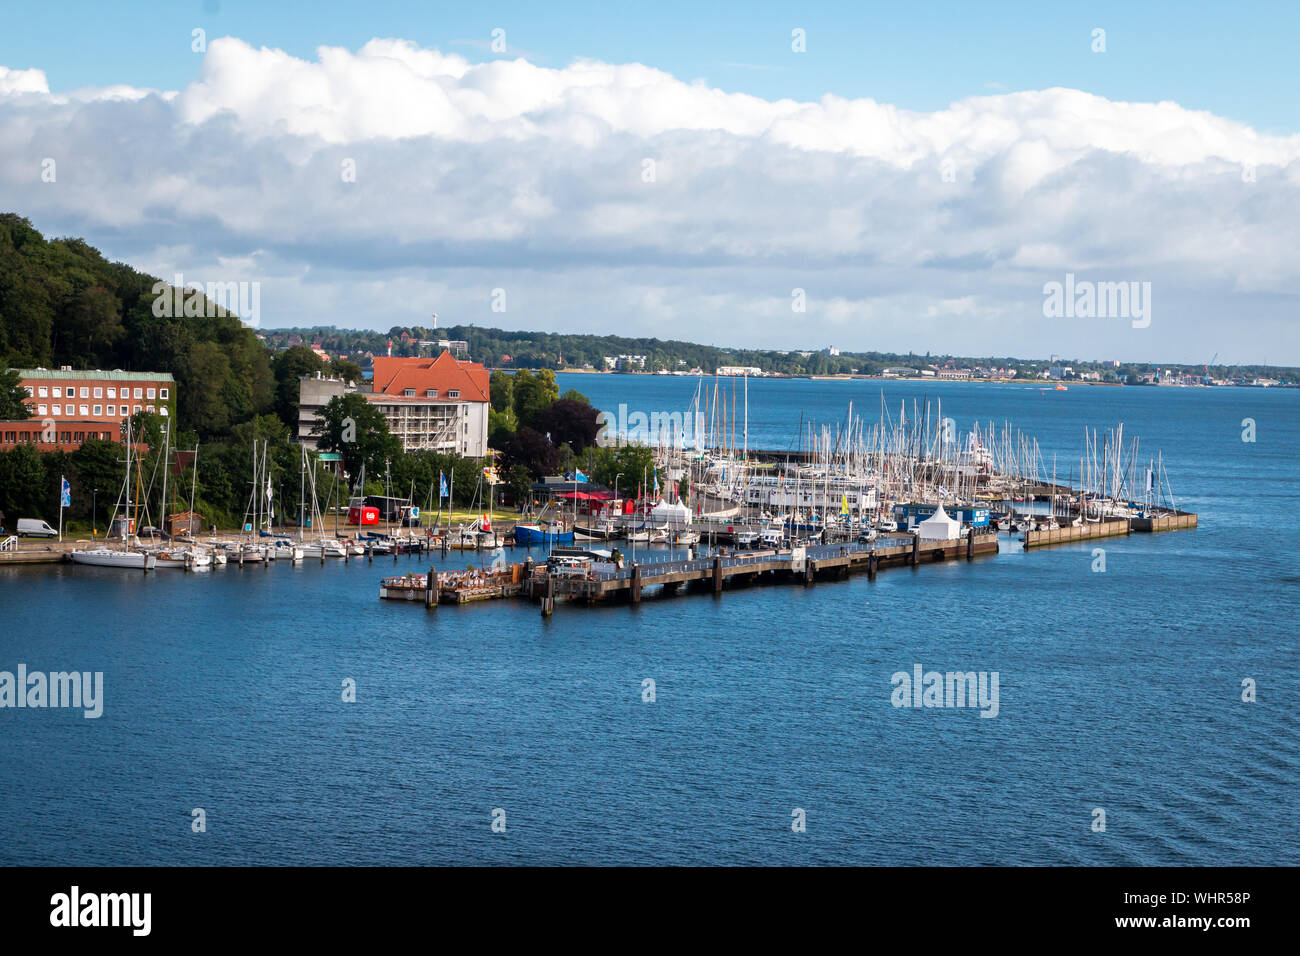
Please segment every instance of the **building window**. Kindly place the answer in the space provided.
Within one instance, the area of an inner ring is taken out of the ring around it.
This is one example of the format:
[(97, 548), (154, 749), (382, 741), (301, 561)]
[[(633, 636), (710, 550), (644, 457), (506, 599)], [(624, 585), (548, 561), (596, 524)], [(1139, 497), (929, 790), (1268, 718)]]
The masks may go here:
[(47, 393), (48, 391), (47, 386), (38, 386), (38, 397), (48, 397)]
[(33, 388), (30, 386), (26, 386), (24, 387), (27, 397), (34, 397)]
[(156, 398), (156, 389), (152, 387), (147, 389), (147, 398), (152, 399)]
[(52, 397), (56, 398), (61, 397), (61, 387), (54, 387), (52, 390)]
[(438, 394), (438, 389), (426, 389), (426, 397), (436, 398)]
[(142, 398), (142, 388), (135, 388), (133, 397), (137, 399)]
[(52, 406), (52, 414), (57, 416), (62, 414), (62, 408), (61, 404), (56, 404)]
[(94, 387), (94, 398), (103, 398), (103, 391), (102, 387)]
[(150, 413), (155, 413), (155, 406), (151, 404), (146, 406), (146, 410)]
[(116, 387), (109, 387), (107, 390), (107, 397), (111, 399), (116, 397)]
[(111, 417), (116, 415), (116, 405), (108, 405), (107, 408), (106, 414)]
[(164, 406), (160, 408), (159, 413), (161, 416), (166, 417), (168, 414), (168, 407)]
[(39, 404), (37, 407), (37, 414), (43, 416), (48, 414), (47, 408), (47, 404)]
[(87, 416), (89, 413), (89, 406), (84, 404), (79, 406), (81, 416)]
[(453, 390), (449, 390), (448, 395), (451, 398), (459, 398), (460, 394), (459, 390)]
[(161, 399), (166, 400), (169, 398), (169, 389), (165, 387), (160, 389), (160, 395)]
[(85, 432), (77, 431), (79, 432), (74, 432), (74, 441), (79, 442), (85, 442)]
[(415, 393), (415, 388), (404, 388), (402, 394), (406, 397), (414, 397)]
[(89, 388), (84, 386), (80, 388), (80, 398), (89, 398)]
[[(138, 414), (141, 410), (141, 406), (137, 404), (137, 405), (134, 406), (134, 412)], [(140, 390), (135, 390), (138, 391)]]
[(93, 405), (93, 412), (94, 416), (98, 417), (102, 416), (103, 412), (103, 405)]

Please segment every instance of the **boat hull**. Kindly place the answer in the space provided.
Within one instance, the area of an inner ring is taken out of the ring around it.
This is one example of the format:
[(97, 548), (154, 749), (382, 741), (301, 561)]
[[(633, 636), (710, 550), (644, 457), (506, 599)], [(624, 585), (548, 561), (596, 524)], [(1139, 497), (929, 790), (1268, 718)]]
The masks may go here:
[(517, 525), (514, 529), (515, 544), (525, 547), (551, 543), (573, 543), (575, 539), (575, 531), (554, 531), (533, 526)]
[(108, 550), (73, 551), (69, 556), (74, 563), (104, 567), (113, 567), (137, 570), (149, 570), (156, 567), (156, 555), (140, 552), (120, 552)]

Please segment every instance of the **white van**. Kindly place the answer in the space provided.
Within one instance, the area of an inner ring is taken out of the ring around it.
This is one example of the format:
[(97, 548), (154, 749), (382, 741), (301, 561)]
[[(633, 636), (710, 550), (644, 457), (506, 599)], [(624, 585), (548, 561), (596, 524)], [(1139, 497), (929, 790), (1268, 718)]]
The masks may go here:
[(52, 538), (57, 536), (58, 532), (42, 519), (18, 519), (16, 532), (19, 537), (37, 537)]

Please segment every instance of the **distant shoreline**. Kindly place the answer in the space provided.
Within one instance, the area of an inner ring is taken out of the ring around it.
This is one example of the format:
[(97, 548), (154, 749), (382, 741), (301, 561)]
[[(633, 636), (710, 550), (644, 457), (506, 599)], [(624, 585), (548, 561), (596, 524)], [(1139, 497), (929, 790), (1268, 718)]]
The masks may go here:
[[(986, 378), (956, 379), (942, 379), (935, 377), (907, 376), (883, 376), (856, 374), (832, 375), (810, 375), (766, 374), (754, 376), (715, 376), (722, 379), (738, 378), (799, 380), (826, 382), (843, 381), (908, 382), (958, 384), (1018, 384), (1042, 388), (1054, 388), (1056, 384), (1064, 384), (1068, 387), (1157, 388), (1163, 389), (1176, 388), (1209, 389), (1216, 388), (1295, 388), (1300, 386), (1281, 384), (1268, 386), (1243, 384), (1239, 385), (1162, 385), (1147, 383), (1131, 385), (1123, 382), (1100, 382), (1072, 379)], [(674, 378), (715, 377), (710, 373), (670, 373), (664, 375), (654, 372), (565, 368), (549, 370), (557, 374), (616, 375), (657, 378)], [(491, 371), (514, 372), (517, 368), (495, 367)], [(534, 372), (542, 369), (528, 369)]]

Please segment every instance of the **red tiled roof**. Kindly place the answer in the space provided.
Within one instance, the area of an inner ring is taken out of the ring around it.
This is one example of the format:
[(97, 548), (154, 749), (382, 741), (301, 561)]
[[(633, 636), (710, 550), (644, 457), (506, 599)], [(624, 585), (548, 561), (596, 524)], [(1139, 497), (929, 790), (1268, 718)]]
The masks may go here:
[(374, 357), (373, 362), (373, 385), (375, 392), (400, 397), (405, 389), (414, 389), (416, 397), (422, 397), (428, 389), (436, 389), (439, 398), (446, 398), (450, 390), (458, 390), (462, 400), (489, 402), (489, 373), (481, 363), (458, 360), (448, 351), (444, 351), (435, 358)]

